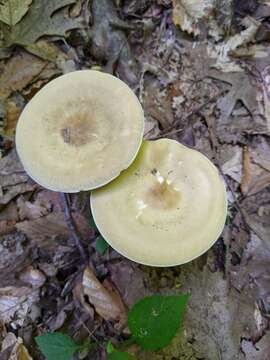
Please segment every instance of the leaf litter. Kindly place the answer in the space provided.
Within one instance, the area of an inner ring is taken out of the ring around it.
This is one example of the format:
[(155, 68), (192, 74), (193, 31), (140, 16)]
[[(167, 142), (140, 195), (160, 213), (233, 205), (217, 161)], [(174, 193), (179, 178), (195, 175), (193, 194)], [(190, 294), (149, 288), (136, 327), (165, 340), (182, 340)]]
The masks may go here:
[[(48, 331), (64, 329), (79, 342), (92, 338), (99, 343), (110, 338), (116, 343), (127, 338), (127, 311), (136, 301), (153, 294), (176, 295), (187, 292), (191, 294), (183, 329), (166, 348), (155, 352), (145, 352), (135, 349), (133, 355), (142, 360), (252, 359), (265, 360), (269, 354), (270, 298), (269, 277), (270, 199), (269, 195), (270, 177), (270, 111), (269, 64), (267, 30), (269, 26), (269, 1), (239, 1), (234, 7), (231, 1), (160, 0), (156, 1), (80, 1), (68, 0), (44, 2), (40, 0), (27, 1), (3, 0), (0, 4), (1, 46), (0, 61), (0, 127), (1, 131), (0, 144), (0, 291), (0, 318), (9, 332), (4, 332), (0, 354), (8, 359), (20, 359), (18, 352), (22, 351), (26, 359), (41, 359), (33, 343), (34, 337)], [(111, 249), (97, 253), (96, 247), (97, 230), (90, 227), (89, 193), (71, 195), (70, 208), (85, 252), (90, 255), (90, 264), (83, 264), (63, 214), (63, 204), (58, 194), (41, 188), (25, 174), (14, 149), (14, 132), (19, 114), (34, 94), (51, 79), (67, 71), (96, 67), (119, 76), (133, 87), (145, 108), (147, 124), (146, 136), (152, 138), (167, 135), (201, 151), (215, 162), (224, 175), (228, 189), (229, 202), (228, 223), (219, 241), (209, 252), (190, 264), (168, 269), (153, 269), (131, 263)], [(88, 357), (97, 360), (105, 358), (105, 350), (97, 346)]]

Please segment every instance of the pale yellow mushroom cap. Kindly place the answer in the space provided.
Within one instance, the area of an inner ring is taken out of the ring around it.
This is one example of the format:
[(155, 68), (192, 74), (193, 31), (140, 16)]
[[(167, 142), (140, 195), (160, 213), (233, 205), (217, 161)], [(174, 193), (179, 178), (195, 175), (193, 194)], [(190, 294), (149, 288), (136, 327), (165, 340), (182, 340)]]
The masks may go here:
[(224, 183), (217, 169), (210, 160), (199, 152), (186, 147), (173, 140), (161, 139), (162, 140), (144, 142), (137, 158), (130, 168), (122, 173), (117, 179), (110, 184), (100, 189), (93, 191), (91, 195), (91, 207), (95, 223), (103, 236), (113, 248), (128, 258), (142, 264), (157, 266), (170, 266), (183, 264), (199, 256), (209, 249), (218, 238), (223, 229), (227, 211), (227, 201)]
[(81, 70), (64, 75), (50, 82), (37, 93), (25, 108), (19, 119), (16, 131), (16, 145), (19, 156), (24, 167), (28, 174), (37, 182), (48, 189), (65, 192), (74, 192), (93, 189), (106, 184), (117, 176), (132, 163), (140, 147), (142, 141), (144, 125), (144, 117), (142, 108), (136, 96), (126, 84), (114, 76), (97, 71), (87, 70)]

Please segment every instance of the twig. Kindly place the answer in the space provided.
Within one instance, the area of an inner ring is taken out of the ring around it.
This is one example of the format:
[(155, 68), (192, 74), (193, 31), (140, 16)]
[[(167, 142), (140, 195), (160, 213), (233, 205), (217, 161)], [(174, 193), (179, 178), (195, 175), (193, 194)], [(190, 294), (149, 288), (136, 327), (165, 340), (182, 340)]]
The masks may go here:
[(65, 219), (71, 234), (72, 239), (74, 243), (78, 249), (83, 260), (86, 264), (88, 261), (88, 259), (81, 242), (81, 240), (78, 234), (74, 220), (72, 217), (69, 204), (69, 199), (68, 194), (64, 193), (60, 193), (63, 201), (64, 209), (64, 213)]
[(98, 340), (94, 334), (97, 329), (102, 325), (100, 324), (96, 325), (92, 331), (88, 328), (82, 319), (77, 315), (75, 311), (73, 313), (81, 325), (87, 332), (90, 338), (92, 338), (102, 350), (103, 349), (105, 348), (100, 344)]

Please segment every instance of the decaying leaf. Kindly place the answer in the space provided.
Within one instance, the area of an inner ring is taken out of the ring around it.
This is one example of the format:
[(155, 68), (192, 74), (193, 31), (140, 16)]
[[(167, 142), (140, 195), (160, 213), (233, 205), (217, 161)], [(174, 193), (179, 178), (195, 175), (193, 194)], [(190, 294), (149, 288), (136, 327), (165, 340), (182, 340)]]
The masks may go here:
[(46, 279), (45, 275), (39, 270), (34, 268), (33, 266), (29, 266), (26, 268), (20, 273), (19, 278), (22, 281), (26, 284), (31, 286), (34, 288), (38, 288), (42, 286), (45, 283)]
[(71, 7), (70, 11), (70, 15), (73, 19), (74, 18), (80, 15), (80, 14), (82, 10), (82, 0), (77, 0), (75, 4)]
[(230, 53), (254, 40), (254, 38), (260, 26), (260, 22), (259, 22), (252, 18), (248, 17), (244, 19), (243, 23), (246, 27), (246, 29), (237, 34), (220, 44), (213, 46), (212, 45), (208, 47), (208, 53), (210, 58), (216, 59), (216, 64), (211, 66), (224, 72), (233, 72), (242, 71), (241, 67), (234, 62), (230, 57)]
[(12, 92), (19, 91), (23, 89), (37, 77), (45, 67), (47, 63), (36, 57), (23, 51), (21, 51), (7, 61), (3, 71), (0, 76), (0, 97), (7, 98)]
[(265, 225), (265, 227), (262, 221), (258, 215), (250, 215), (245, 209), (243, 213), (245, 220), (248, 225), (254, 232), (261, 242), (263, 242), (264, 248), (264, 252), (266, 249), (269, 253), (270, 249), (270, 227)]
[(32, 358), (29, 353), (25, 346), (24, 346), (22, 338), (18, 337), (18, 338), (12, 333), (8, 333), (5, 337), (2, 343), (2, 350), (0, 353), (0, 357), (1, 359), (1, 354), (5, 353), (7, 349), (10, 349), (8, 356), (6, 359), (9, 360), (32, 360)]
[(25, 200), (23, 196), (20, 196), (17, 200), (17, 204), (19, 213), (19, 217), (21, 221), (24, 220), (34, 220), (46, 215), (50, 212), (51, 208), (50, 204), (46, 203), (37, 199), (34, 203)]
[[(26, 176), (22, 165), (15, 150), (11, 150), (8, 155), (2, 158), (0, 158), (0, 175), (3, 176), (8, 176), (16, 173), (18, 174), (22, 174), (22, 173)], [(3, 181), (2, 178), (0, 184), (3, 185)]]
[(6, 110), (4, 118), (3, 129), (0, 129), (0, 134), (2, 134), (5, 136), (13, 136), (15, 133), (16, 125), (24, 103), (20, 96), (18, 100), (19, 101), (15, 101), (18, 99), (14, 99), (12, 98), (7, 100), (6, 103)]
[(241, 346), (242, 350), (245, 355), (246, 360), (267, 360), (269, 359), (270, 349), (270, 333), (269, 331), (255, 344), (250, 340), (243, 339)]
[(205, 1), (197, 0), (173, 0), (173, 20), (175, 24), (180, 26), (183, 31), (186, 31), (191, 34), (198, 35), (200, 32), (198, 25), (198, 23), (209, 16), (215, 5), (215, 0), (203, 0)]
[(29, 7), (32, 2), (32, 0), (2, 0), (0, 3), (0, 21), (1, 21), (8, 25), (13, 26), (17, 24), (27, 12)]
[(184, 270), (185, 276), (184, 284), (181, 288), (181, 292), (189, 290), (192, 295), (189, 301), (189, 307), (185, 316), (186, 320), (184, 327), (188, 339), (192, 340), (193, 347), (198, 353), (196, 358), (215, 359), (220, 359), (220, 354), (222, 354), (222, 359), (227, 360), (237, 359), (244, 360), (244, 357), (240, 349), (240, 344), (242, 337), (250, 337), (253, 332), (257, 330), (254, 321), (254, 305), (253, 301), (247, 300), (246, 295), (238, 293), (235, 289), (229, 289), (228, 280), (224, 278), (223, 272), (217, 272), (213, 273), (205, 266), (203, 270), (199, 270), (199, 265), (193, 264), (182, 267), (181, 274)]
[(251, 150), (252, 161), (264, 169), (270, 172), (270, 143), (263, 137), (262, 136), (256, 147), (252, 147)]
[(62, 51), (53, 43), (43, 39), (41, 39), (36, 42), (32, 44), (30, 44), (26, 46), (26, 50), (39, 57), (45, 60), (51, 61), (54, 62), (61, 60), (67, 60), (68, 56)]
[(68, 31), (79, 26), (74, 20), (64, 16), (63, 11), (57, 11), (75, 2), (75, 0), (52, 0), (45, 2), (42, 0), (35, 0), (31, 6), (26, 16), (17, 24), (11, 28), (4, 27), (3, 31), (4, 35), (4, 47), (9, 47), (14, 44), (25, 46), (35, 43), (39, 38), (45, 35), (52, 35), (65, 36)]
[(0, 320), (4, 323), (8, 323), (13, 322), (14, 324), (22, 326), (26, 316), (31, 309), (34, 303), (36, 303), (39, 299), (39, 289), (34, 290), (28, 287), (18, 287), (10, 286), (8, 287), (0, 288)]
[(94, 273), (88, 266), (84, 272), (82, 284), (83, 284), (83, 288), (84, 294), (88, 297), (89, 301), (94, 307), (96, 311), (100, 316), (106, 320), (111, 320), (118, 321), (121, 326), (125, 325), (127, 320), (127, 312), (126, 308), (121, 299), (118, 293), (111, 285), (109, 289), (108, 288), (109, 283), (105, 286), (99, 282)]

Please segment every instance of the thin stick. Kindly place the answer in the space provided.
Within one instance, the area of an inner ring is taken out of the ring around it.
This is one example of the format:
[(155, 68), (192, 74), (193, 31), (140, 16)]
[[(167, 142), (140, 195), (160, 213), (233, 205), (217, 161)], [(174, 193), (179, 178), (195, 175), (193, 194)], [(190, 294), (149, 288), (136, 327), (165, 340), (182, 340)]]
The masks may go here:
[(63, 201), (64, 207), (64, 213), (65, 219), (71, 234), (72, 239), (74, 243), (78, 249), (82, 258), (86, 264), (88, 261), (88, 259), (81, 242), (81, 240), (78, 234), (74, 220), (72, 217), (69, 204), (69, 199), (68, 194), (64, 193), (60, 193)]

